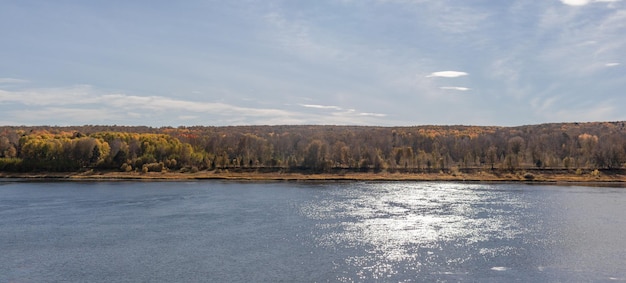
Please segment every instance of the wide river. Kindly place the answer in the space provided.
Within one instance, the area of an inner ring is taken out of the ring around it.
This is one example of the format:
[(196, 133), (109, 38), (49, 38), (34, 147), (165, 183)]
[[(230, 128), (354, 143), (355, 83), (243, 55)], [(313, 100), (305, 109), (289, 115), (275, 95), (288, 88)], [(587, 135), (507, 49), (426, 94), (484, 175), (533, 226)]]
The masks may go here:
[(606, 187), (418, 182), (295, 183), (291, 182), (248, 183), (209, 181), (179, 182), (22, 182), (2, 180), (0, 184), (0, 282), (434, 282), (438, 281), (455, 282), (626, 282), (626, 189)]

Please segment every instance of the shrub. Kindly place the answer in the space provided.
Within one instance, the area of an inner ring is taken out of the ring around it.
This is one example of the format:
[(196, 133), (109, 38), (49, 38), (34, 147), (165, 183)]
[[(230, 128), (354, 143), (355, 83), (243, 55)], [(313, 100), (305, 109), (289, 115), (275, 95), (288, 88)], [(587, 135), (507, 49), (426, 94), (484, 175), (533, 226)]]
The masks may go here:
[(168, 160), (166, 159), (164, 163), (164, 166), (170, 169), (178, 169), (178, 163), (175, 158), (174, 160), (173, 158)]
[(120, 168), (121, 171), (124, 172), (129, 172), (133, 170), (132, 166), (126, 163), (123, 163), (121, 167)]
[(142, 168), (143, 171), (143, 168), (147, 168), (148, 172), (162, 172), (164, 168), (164, 164), (161, 162), (157, 163), (152, 163), (144, 164)]
[(523, 177), (525, 178), (523, 179), (530, 180), (534, 180), (535, 178), (534, 174), (530, 173), (525, 173)]

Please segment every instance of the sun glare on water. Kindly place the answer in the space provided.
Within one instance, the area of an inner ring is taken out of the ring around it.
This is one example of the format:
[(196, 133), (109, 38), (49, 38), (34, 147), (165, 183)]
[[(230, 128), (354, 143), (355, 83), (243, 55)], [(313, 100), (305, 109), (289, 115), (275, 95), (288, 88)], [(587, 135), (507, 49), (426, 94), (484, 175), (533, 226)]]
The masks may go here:
[[(445, 244), (447, 249), (462, 248), (473, 243), (504, 239), (511, 239), (523, 232), (513, 217), (502, 217), (507, 212), (495, 213), (498, 217), (486, 217), (498, 209), (497, 204), (483, 205), (490, 200), (489, 186), (483, 185), (435, 183), (373, 183), (332, 191), (337, 197), (321, 202), (311, 202), (301, 210), (308, 217), (319, 221), (318, 228), (320, 232), (317, 240), (320, 247), (339, 250), (364, 249), (368, 251), (365, 255), (349, 256), (344, 263), (336, 263), (336, 265), (349, 265), (359, 269), (360, 279), (379, 279), (396, 274), (398, 264), (405, 265), (402, 269), (420, 270), (430, 265), (448, 264), (452, 267), (461, 265), (476, 254), (464, 253), (455, 253), (455, 258), (441, 253)], [(503, 252), (511, 252), (512, 247), (480, 248), (476, 255), (491, 256)], [(517, 205), (515, 199), (508, 199), (508, 206)], [(506, 270), (506, 267), (494, 267), (494, 270)]]

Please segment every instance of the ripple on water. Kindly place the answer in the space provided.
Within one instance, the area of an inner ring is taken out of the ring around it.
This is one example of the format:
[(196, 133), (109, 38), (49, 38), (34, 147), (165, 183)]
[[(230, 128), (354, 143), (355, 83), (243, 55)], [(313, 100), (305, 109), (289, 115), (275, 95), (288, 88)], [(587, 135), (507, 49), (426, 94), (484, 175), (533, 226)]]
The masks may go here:
[[(511, 209), (522, 209), (526, 205), (513, 198), (507, 197), (503, 194), (489, 189), (488, 185), (477, 185), (442, 183), (370, 183), (349, 187), (329, 188), (327, 193), (332, 196), (320, 201), (312, 201), (302, 207), (301, 213), (312, 219), (318, 220), (317, 242), (320, 247), (332, 249), (366, 249), (364, 254), (352, 255), (348, 252), (342, 267), (353, 266), (360, 280), (371, 279), (376, 280), (411, 270), (420, 271), (427, 271), (434, 266), (449, 267), (454, 271), (445, 271), (456, 274), (466, 272), (455, 270), (477, 255), (484, 257), (493, 257), (514, 253), (515, 247), (488, 247), (472, 252), (472, 245), (497, 240), (511, 240), (524, 232)], [(493, 267), (492, 270), (501, 271), (504, 267)], [(466, 252), (450, 253), (450, 249)]]

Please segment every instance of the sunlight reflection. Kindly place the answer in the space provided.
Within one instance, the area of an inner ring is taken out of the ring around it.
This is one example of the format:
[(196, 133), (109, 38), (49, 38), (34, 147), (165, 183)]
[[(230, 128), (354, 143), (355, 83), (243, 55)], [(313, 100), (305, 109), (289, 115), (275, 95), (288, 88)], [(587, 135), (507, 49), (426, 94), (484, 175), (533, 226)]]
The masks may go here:
[[(300, 210), (304, 215), (312, 219), (319, 220), (317, 239), (319, 245), (325, 248), (338, 249), (364, 248), (369, 252), (365, 255), (347, 255), (346, 264), (360, 269), (357, 273), (360, 279), (377, 279), (397, 272), (394, 263), (411, 263), (410, 269), (418, 269), (429, 261), (443, 261), (451, 265), (463, 262), (469, 258), (445, 258), (440, 252), (442, 243), (454, 245), (461, 247), (493, 238), (510, 239), (522, 232), (515, 221), (514, 217), (501, 217), (507, 212), (492, 213), (502, 207), (502, 199), (493, 200), (488, 186), (472, 184), (426, 183), (373, 183), (371, 184), (357, 184), (353, 186), (329, 191), (333, 196), (322, 201), (309, 203)], [(511, 251), (482, 249), (482, 255)], [(508, 200), (507, 206), (516, 206), (515, 200)], [(487, 215), (501, 215), (494, 218)]]

